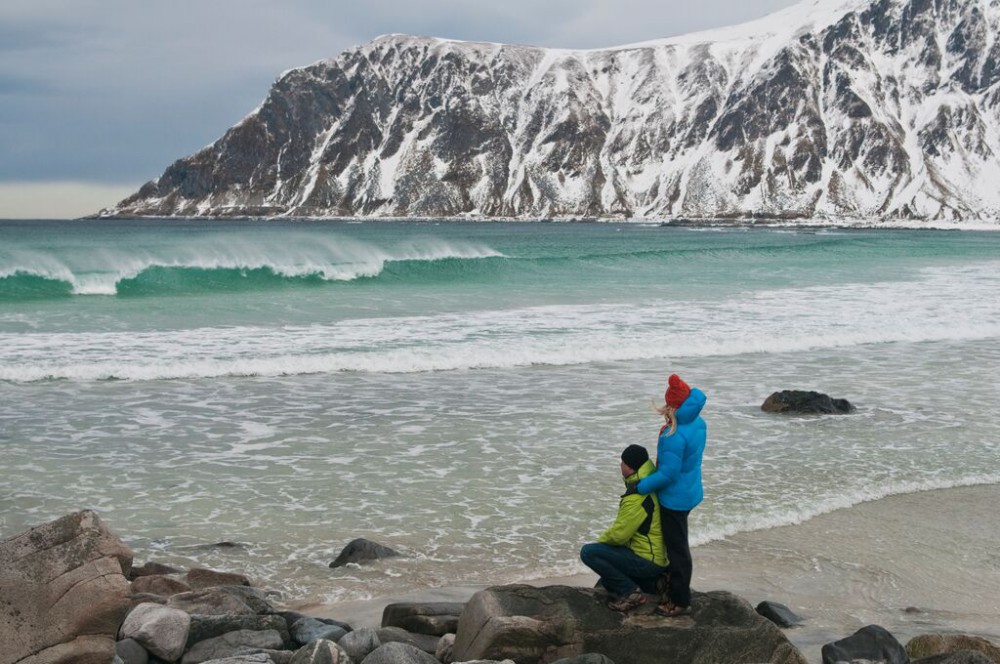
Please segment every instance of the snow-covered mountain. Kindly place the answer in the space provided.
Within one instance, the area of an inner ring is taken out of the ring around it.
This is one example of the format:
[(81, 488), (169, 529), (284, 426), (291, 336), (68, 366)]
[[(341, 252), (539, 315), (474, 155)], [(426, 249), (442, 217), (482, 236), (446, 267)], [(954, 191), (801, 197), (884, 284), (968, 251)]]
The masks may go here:
[(586, 218), (906, 218), (911, 219), (996, 218), (1000, 207), (1000, 0), (809, 0), (744, 26), (603, 50), (575, 51), (389, 35), (334, 58), (282, 74), (261, 106), (208, 148), (176, 162), (107, 214), (123, 216), (298, 216)]

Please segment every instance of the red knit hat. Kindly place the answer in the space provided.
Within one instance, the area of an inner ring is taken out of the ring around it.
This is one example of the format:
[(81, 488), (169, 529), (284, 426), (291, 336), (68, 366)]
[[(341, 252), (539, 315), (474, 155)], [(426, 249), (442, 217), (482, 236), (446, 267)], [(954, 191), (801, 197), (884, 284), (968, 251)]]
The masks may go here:
[(665, 393), (665, 402), (667, 406), (675, 409), (680, 407), (690, 394), (691, 389), (676, 373), (669, 376), (667, 389)]

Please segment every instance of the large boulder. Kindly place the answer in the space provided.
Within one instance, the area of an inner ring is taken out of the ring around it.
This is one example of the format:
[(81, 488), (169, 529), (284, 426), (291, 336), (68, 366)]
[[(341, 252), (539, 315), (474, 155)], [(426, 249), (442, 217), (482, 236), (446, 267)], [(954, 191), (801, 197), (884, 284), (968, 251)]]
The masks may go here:
[(381, 623), (383, 627), (394, 626), (416, 633), (437, 636), (456, 632), (459, 618), (465, 606), (465, 602), (406, 602), (388, 604), (383, 611)]
[(902, 644), (885, 629), (877, 625), (868, 625), (846, 638), (824, 645), (821, 652), (823, 664), (835, 664), (839, 662), (852, 662), (856, 660), (866, 660), (888, 664), (909, 664), (910, 660)]
[(364, 564), (385, 558), (401, 556), (400, 553), (390, 548), (363, 538), (359, 538), (348, 543), (333, 562), (329, 564), (329, 568), (335, 568), (352, 563), (357, 564)]
[(925, 634), (912, 638), (905, 646), (906, 653), (913, 660), (932, 656), (955, 653), (962, 651), (973, 651), (981, 653), (989, 658), (993, 663), (1000, 664), (1000, 647), (983, 637), (960, 634)]
[(845, 414), (855, 411), (854, 406), (845, 399), (834, 399), (825, 394), (813, 391), (786, 390), (772, 393), (761, 406), (761, 410), (768, 412), (792, 414)]
[(540, 588), (524, 585), (492, 587), (479, 592), (470, 599), (460, 619), (453, 652), (454, 662), (481, 659), (512, 659), (521, 664), (536, 664), (589, 653), (605, 655), (614, 660), (622, 656), (622, 643), (628, 643), (629, 664), (675, 661), (691, 664), (712, 664), (720, 662), (770, 662), (776, 664), (805, 664), (806, 660), (775, 625), (760, 615), (743, 599), (726, 592), (694, 593), (691, 612), (682, 618), (666, 619), (653, 615), (653, 602), (627, 614), (611, 611), (605, 605), (607, 594), (599, 589), (553, 586)]
[(167, 602), (167, 606), (180, 609), (192, 614), (219, 615), (242, 614), (242, 615), (269, 614), (275, 611), (262, 590), (244, 586), (236, 586), (221, 586), (172, 595)]
[(84, 510), (31, 529), (0, 542), (0, 643), (5, 644), (0, 653), (0, 662), (38, 661), (48, 663), (105, 664), (114, 658), (116, 633), (129, 608), (129, 584), (126, 577), (130, 570), (133, 558), (131, 549), (108, 529), (95, 512)]

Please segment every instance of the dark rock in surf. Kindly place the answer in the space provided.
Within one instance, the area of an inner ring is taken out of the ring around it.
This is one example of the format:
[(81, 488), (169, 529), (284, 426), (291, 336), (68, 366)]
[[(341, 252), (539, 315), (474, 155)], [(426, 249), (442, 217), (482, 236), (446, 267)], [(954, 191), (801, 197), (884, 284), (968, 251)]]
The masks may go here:
[(363, 538), (358, 538), (346, 545), (336, 559), (329, 564), (329, 568), (336, 568), (350, 563), (363, 564), (386, 558), (402, 556), (402, 554), (390, 548)]
[(777, 625), (784, 628), (793, 627), (801, 624), (803, 620), (786, 606), (777, 602), (767, 601), (762, 601), (756, 607), (755, 611)]
[(761, 410), (765, 412), (792, 414), (845, 414), (855, 411), (854, 406), (845, 399), (834, 399), (825, 394), (813, 391), (787, 390), (771, 394), (761, 406)]
[(852, 662), (856, 660), (864, 660), (882, 662), (889, 664), (909, 664), (910, 660), (903, 645), (884, 628), (877, 625), (868, 625), (846, 638), (822, 646), (822, 658), (823, 664), (835, 664), (839, 662)]

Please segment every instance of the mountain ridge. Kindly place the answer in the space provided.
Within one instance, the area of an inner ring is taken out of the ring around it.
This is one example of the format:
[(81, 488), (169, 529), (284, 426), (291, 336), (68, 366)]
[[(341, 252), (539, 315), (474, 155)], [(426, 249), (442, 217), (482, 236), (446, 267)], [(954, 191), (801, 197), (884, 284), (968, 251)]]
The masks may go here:
[(392, 35), (281, 75), (262, 104), (208, 147), (179, 161), (103, 216), (194, 216), (409, 217), (709, 219), (979, 219), (1000, 217), (1000, 43), (1000, 0), (808, 0), (747, 24), (638, 44), (582, 51)]

